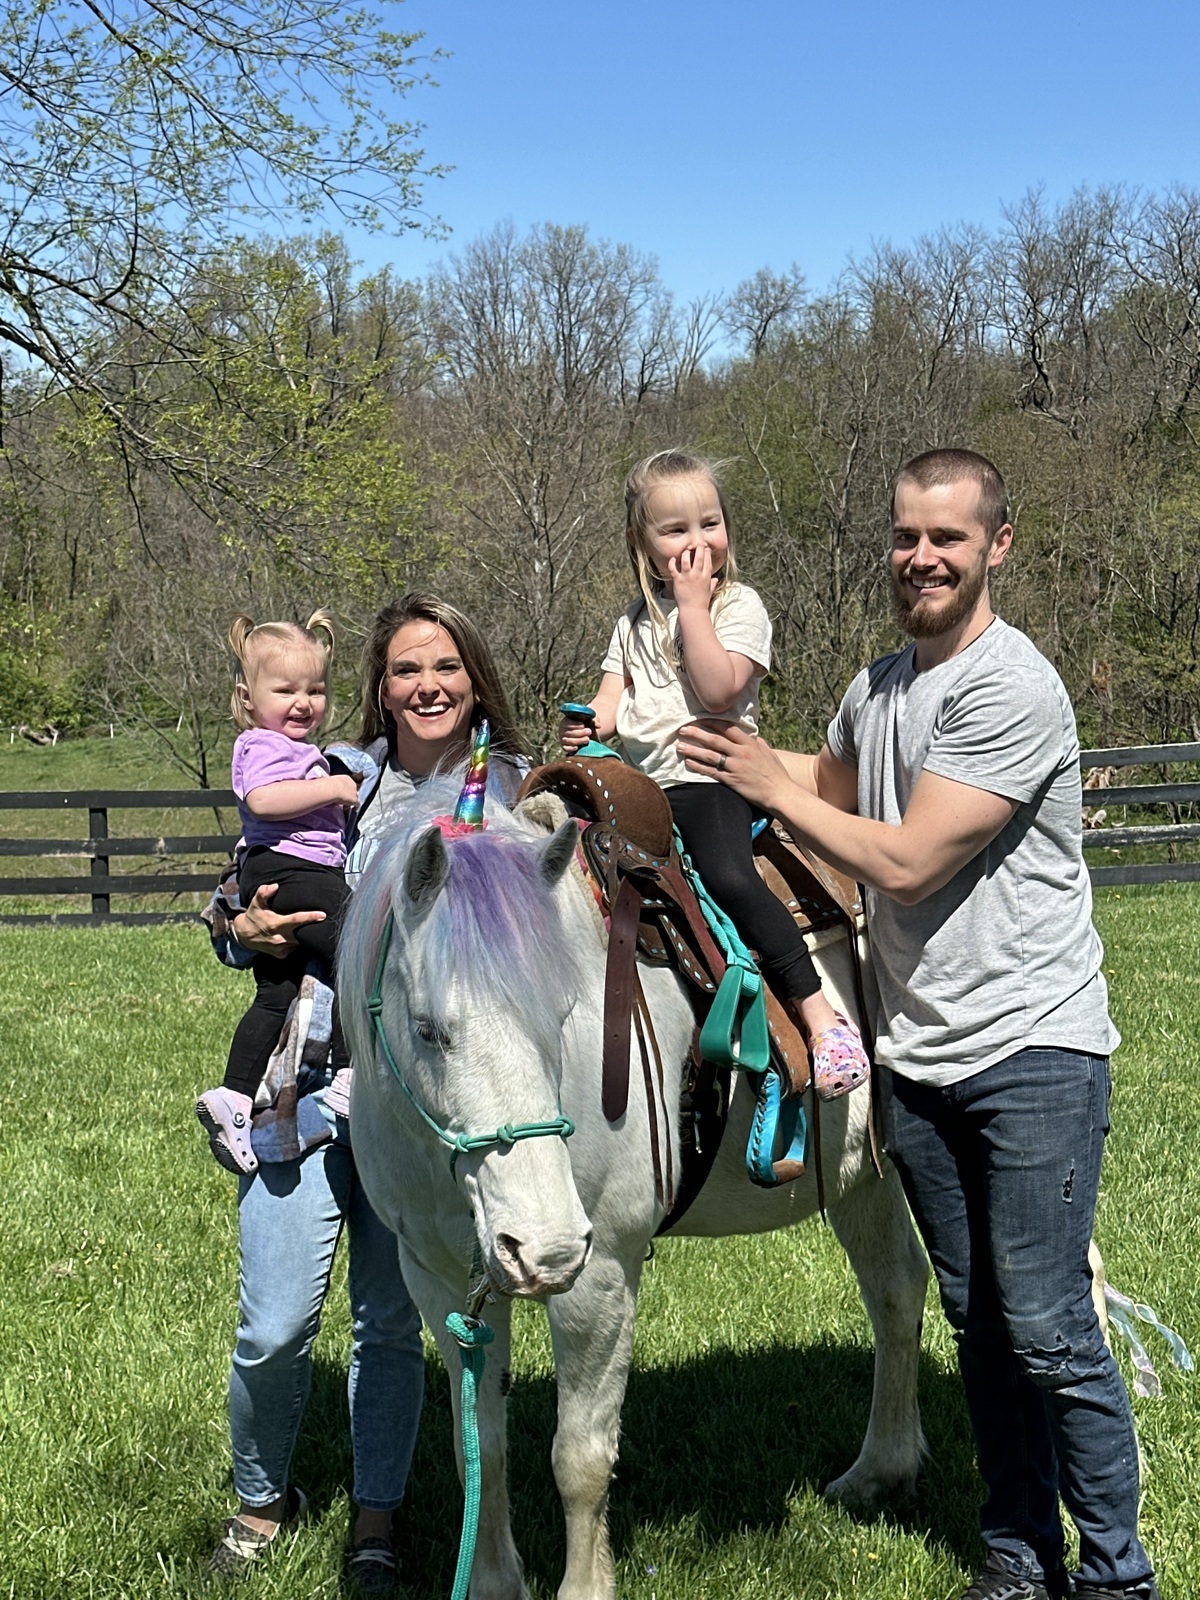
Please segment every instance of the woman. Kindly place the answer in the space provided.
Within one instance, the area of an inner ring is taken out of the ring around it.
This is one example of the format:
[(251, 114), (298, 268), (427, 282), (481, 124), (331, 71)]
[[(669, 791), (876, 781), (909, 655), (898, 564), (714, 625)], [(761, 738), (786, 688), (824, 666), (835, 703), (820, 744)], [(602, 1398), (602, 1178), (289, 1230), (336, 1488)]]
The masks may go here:
[[(230, 1377), (229, 1412), (239, 1513), (228, 1520), (210, 1565), (223, 1574), (237, 1574), (265, 1551), (280, 1529), (303, 1515), (305, 1498), (287, 1479), (310, 1381), (310, 1359), (341, 1228), (349, 1226), (353, 1331), (349, 1383), (356, 1507), (347, 1572), (363, 1593), (387, 1593), (396, 1581), (392, 1515), (402, 1499), (419, 1421), (424, 1380), (419, 1319), (400, 1276), (395, 1240), (374, 1215), (357, 1179), (346, 1121), (336, 1116), (337, 1137), (292, 1160), (266, 1162), (239, 1183), (240, 1318)], [(363, 650), (361, 749), (371, 756), (346, 869), (351, 882), (398, 809), (435, 771), (447, 771), (465, 759), (475, 727), (486, 716), (492, 729), (491, 790), (511, 806), (528, 764), (488, 647), (474, 625), (458, 610), (426, 595), (410, 594), (378, 613)], [(275, 885), (265, 885), (231, 922), (235, 942), (217, 950), (231, 965), (243, 964), (248, 954), (285, 954), (295, 946), (294, 930), (323, 913), (276, 914), (268, 907)], [(297, 1087), (331, 1114), (345, 1107), (344, 1097), (324, 1106), (330, 1070), (305, 1077), (302, 1067)]]

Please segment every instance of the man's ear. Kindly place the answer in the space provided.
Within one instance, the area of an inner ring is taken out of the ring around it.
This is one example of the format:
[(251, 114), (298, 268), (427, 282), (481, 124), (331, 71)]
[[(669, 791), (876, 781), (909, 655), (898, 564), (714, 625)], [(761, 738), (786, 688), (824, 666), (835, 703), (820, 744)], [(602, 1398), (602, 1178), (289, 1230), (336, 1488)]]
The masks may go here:
[(1005, 523), (996, 533), (990, 543), (987, 562), (989, 570), (996, 569), (1003, 563), (1010, 549), (1014, 535), (1014, 530), (1011, 523)]

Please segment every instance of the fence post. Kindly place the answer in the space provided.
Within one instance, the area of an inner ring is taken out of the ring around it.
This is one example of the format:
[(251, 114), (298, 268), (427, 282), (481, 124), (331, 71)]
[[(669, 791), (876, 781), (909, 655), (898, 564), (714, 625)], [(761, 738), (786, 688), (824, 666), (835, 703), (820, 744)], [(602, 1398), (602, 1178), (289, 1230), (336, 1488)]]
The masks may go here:
[[(89, 840), (107, 840), (108, 835), (107, 807), (90, 807), (89, 812)], [(94, 854), (92, 858), (90, 871), (92, 878), (107, 878), (109, 874), (109, 859), (107, 855)], [(106, 916), (110, 914), (110, 898), (108, 894), (93, 893), (91, 897), (92, 915)]]

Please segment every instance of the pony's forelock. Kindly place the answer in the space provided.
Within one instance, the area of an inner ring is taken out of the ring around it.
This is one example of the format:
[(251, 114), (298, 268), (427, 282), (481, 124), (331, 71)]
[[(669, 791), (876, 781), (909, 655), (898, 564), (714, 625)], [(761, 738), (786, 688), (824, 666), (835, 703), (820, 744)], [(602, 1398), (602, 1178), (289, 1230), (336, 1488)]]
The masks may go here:
[(543, 1054), (553, 1060), (560, 1048), (562, 1017), (577, 993), (577, 975), (565, 943), (551, 888), (542, 875), (537, 844), (546, 837), (498, 807), (488, 810), (488, 829), (445, 841), (450, 865), (448, 884), (425, 916), (406, 934), (403, 876), (405, 863), (420, 834), (453, 808), (457, 784), (434, 781), (405, 807), (404, 819), (378, 845), (353, 896), (339, 950), (339, 975), (348, 993), (366, 996), (372, 983), (387, 912), (395, 910), (397, 937), (405, 938), (408, 962), (421, 979), (435, 1021), (443, 1021), (436, 1008), (451, 976), (456, 993), (473, 1013), (507, 1015)]

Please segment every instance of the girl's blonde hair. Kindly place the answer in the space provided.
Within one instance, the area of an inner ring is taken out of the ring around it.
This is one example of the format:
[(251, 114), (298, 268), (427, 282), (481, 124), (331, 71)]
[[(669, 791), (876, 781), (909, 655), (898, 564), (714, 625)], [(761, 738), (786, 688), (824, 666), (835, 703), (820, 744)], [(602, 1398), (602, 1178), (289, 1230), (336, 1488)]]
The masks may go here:
[[(321, 609), (314, 612), (303, 626), (286, 622), (255, 623), (247, 614), (237, 614), (228, 631), (228, 645), (237, 662), (237, 677), (231, 697), (231, 712), (235, 724), (242, 732), (256, 727), (244, 697), (252, 694), (258, 674), (266, 663), (284, 656), (305, 656), (320, 664), (321, 677), (328, 678), (335, 642), (335, 625), (333, 615)], [(327, 699), (326, 716), (331, 708), (331, 696)]]
[(728, 539), (728, 552), (710, 602), (710, 609), (719, 608), (728, 588), (738, 581), (733, 528), (720, 474), (729, 463), (709, 458), (687, 449), (671, 448), (652, 453), (635, 464), (625, 480), (626, 542), (633, 571), (654, 632), (667, 659), (675, 669), (680, 665), (679, 646), (668, 630), (661, 602), (666, 582), (656, 573), (649, 552), (649, 499), (653, 490), (668, 480), (691, 477), (708, 478), (716, 491)]

